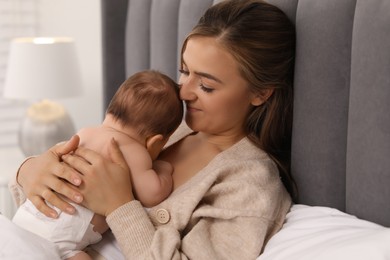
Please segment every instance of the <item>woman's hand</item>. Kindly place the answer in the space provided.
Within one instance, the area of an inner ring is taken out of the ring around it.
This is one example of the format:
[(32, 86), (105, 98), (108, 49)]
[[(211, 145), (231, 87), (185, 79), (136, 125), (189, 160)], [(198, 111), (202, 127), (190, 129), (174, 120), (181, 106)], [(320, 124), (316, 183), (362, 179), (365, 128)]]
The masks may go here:
[(80, 147), (73, 153), (62, 156), (62, 160), (82, 174), (82, 182), (79, 186), (79, 190), (83, 195), (83, 205), (98, 214), (106, 216), (119, 207), (134, 199), (132, 191), (130, 176), (130, 171), (124, 158), (123, 155), (114, 139), (112, 139), (109, 149), (109, 152), (111, 161), (106, 159), (101, 155), (91, 150)]
[(57, 217), (57, 212), (45, 203), (48, 202), (61, 210), (71, 214), (75, 211), (74, 207), (59, 197), (56, 192), (78, 203), (82, 201), (82, 196), (73, 185), (78, 186), (81, 182), (80, 174), (61, 161), (60, 157), (77, 149), (79, 142), (79, 138), (76, 134), (68, 142), (64, 142), (56, 145), (46, 152), (39, 156), (31, 158), (24, 163), (19, 170), (17, 178), (18, 183), (23, 187), (23, 190), (27, 198), (30, 199), (37, 209), (47, 216), (55, 218)]

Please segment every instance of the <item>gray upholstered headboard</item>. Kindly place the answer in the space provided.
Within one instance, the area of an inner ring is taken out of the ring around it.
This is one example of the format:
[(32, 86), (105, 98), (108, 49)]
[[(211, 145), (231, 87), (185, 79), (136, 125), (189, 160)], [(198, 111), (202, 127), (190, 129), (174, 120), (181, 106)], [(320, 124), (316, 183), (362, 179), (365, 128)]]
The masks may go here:
[[(297, 37), (297, 50), (295, 76), (293, 141), (292, 146), (292, 170), (300, 192), (300, 203), (334, 207), (367, 220), (390, 226), (390, 17), (390, 0), (268, 0), (279, 7), (296, 23)], [(183, 39), (202, 14), (214, 1), (208, 0), (102, 0), (103, 56), (105, 104), (107, 104), (118, 86), (126, 77), (139, 70), (151, 68), (160, 70), (174, 78), (177, 78), (178, 55)]]

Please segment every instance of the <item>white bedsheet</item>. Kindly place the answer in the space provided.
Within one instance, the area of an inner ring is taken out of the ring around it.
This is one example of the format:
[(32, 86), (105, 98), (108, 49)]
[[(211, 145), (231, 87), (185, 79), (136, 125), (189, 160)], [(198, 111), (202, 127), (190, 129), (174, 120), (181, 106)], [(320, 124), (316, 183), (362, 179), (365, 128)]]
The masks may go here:
[(13, 223), (6, 217), (0, 214), (0, 260), (23, 260), (28, 259), (53, 260), (60, 259), (54, 244), (34, 234), (19, 227)]
[(271, 238), (265, 248), (264, 252), (257, 260), (347, 260), (351, 259), (356, 260), (390, 260), (390, 229), (374, 223), (360, 219), (354, 216), (345, 213), (333, 208), (302, 205), (294, 205), (291, 210), (287, 215), (285, 223), (281, 230)]
[[(264, 253), (256, 260), (309, 260), (316, 259), (326, 260), (330, 259), (339, 260), (351, 259), (358, 260), (374, 259), (379, 260), (390, 260), (390, 229), (368, 221), (362, 220), (332, 208), (301, 205), (294, 205), (288, 214), (283, 229), (273, 236), (265, 248)], [(34, 234), (22, 229), (0, 214), (0, 260), (9, 260), (35, 259), (46, 260), (54, 260), (59, 258), (54, 244)], [(91, 246), (107, 260), (125, 260), (112, 233), (110, 232), (103, 236), (103, 241)]]
[[(2, 214), (0, 214), (0, 260), (23, 260), (28, 259), (51, 260), (60, 259), (55, 244), (41, 237), (23, 229), (18, 226)], [(107, 260), (125, 260), (113, 235), (111, 232), (107, 232), (99, 243), (91, 246)]]
[(112, 232), (110, 230), (105, 233), (104, 232), (103, 238), (100, 242), (91, 246), (91, 247), (107, 260), (125, 260), (125, 258), (120, 250), (119, 246)]

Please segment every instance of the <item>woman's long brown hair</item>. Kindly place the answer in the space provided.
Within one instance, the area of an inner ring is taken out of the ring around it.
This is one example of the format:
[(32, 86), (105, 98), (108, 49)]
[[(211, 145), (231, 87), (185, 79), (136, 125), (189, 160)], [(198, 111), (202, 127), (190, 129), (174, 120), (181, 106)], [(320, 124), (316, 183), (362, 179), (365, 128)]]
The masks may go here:
[(248, 116), (244, 127), (248, 138), (257, 146), (266, 152), (274, 160), (278, 167), (282, 181), (294, 200), (297, 198), (297, 189), (290, 172), (291, 144), (293, 100), (293, 74), (295, 50), (295, 27), (281, 10), (274, 6), (265, 2), (256, 0), (226, 0), (208, 9), (183, 43), (182, 55), (185, 49), (188, 39), (195, 36), (214, 37), (238, 62), (242, 76), (248, 81), (250, 90), (254, 93), (261, 93), (266, 89), (272, 89), (273, 93), (264, 104), (254, 107)]

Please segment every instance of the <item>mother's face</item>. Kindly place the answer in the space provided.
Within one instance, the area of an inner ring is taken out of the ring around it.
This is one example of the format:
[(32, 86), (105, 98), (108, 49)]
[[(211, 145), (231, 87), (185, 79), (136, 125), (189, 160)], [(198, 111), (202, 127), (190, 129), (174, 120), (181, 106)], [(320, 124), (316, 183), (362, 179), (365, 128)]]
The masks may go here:
[(183, 56), (183, 61), (181, 75), (179, 81), (181, 85), (180, 98), (186, 102), (186, 114), (185, 118), (187, 123), (192, 130), (211, 134), (226, 135), (243, 135), (245, 119), (253, 105), (259, 105), (260, 100), (249, 90), (247, 81), (241, 76), (238, 67), (238, 63), (229, 52), (222, 48), (220, 44), (212, 37), (193, 37), (188, 40)]

